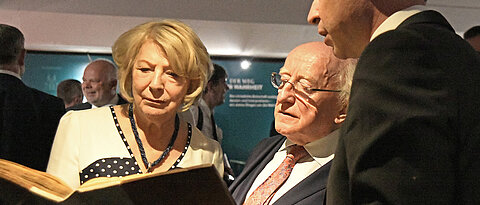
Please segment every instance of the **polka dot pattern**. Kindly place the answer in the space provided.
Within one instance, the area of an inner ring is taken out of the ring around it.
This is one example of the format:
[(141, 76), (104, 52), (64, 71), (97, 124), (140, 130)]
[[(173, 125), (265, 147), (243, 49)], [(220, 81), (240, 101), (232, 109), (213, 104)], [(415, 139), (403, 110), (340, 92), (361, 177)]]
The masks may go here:
[(85, 168), (79, 173), (80, 177), (80, 185), (91, 179), (98, 177), (120, 177), (129, 175), (142, 173), (141, 170), (135, 160), (131, 158), (107, 158), (103, 159), (100, 159), (94, 162)]
[(190, 123), (186, 123), (188, 124), (188, 135), (186, 144), (183, 151), (180, 155), (178, 159), (175, 162), (170, 169), (170, 170), (173, 169), (177, 168), (177, 166), (181, 160), (182, 160), (185, 155), (185, 154), (187, 151), (191, 141), (192, 131), (192, 127)]

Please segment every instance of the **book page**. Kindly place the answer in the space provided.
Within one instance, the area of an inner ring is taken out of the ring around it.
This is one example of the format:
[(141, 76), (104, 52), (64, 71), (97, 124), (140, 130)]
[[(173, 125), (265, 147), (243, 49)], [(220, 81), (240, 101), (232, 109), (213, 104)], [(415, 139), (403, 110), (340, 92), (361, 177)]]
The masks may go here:
[(83, 184), (78, 188), (77, 187), (77, 191), (81, 192), (85, 192), (97, 189), (118, 185), (122, 183), (124, 181), (130, 179), (143, 178), (147, 175), (150, 175), (148, 174), (132, 174), (134, 175), (130, 175), (121, 177), (100, 177), (94, 178), (88, 181)]
[(73, 191), (68, 185), (61, 180), (45, 172), (39, 171), (4, 159), (0, 159), (0, 177), (18, 185), (19, 186), (31, 191), (32, 192), (50, 199), (50, 197), (45, 196), (49, 194), (41, 194), (44, 193), (48, 193), (51, 195), (55, 195), (61, 198), (65, 198), (69, 196)]
[[(164, 204), (178, 204), (179, 202), (187, 204), (198, 204), (199, 202), (205, 204), (234, 204), (233, 199), (229, 193), (226, 185), (221, 178), (213, 165), (202, 165), (186, 168), (179, 168), (171, 171), (154, 173), (141, 174), (137, 174), (121, 177), (110, 177), (112, 178), (101, 177), (92, 179), (80, 186), (77, 190), (73, 190), (63, 182), (57, 178), (47, 173), (39, 171), (5, 160), (0, 159), (0, 199), (17, 201), (21, 204), (49, 204), (46, 200), (70, 204), (143, 204), (146, 199), (153, 199)], [(158, 186), (162, 184), (166, 184), (169, 186)]]

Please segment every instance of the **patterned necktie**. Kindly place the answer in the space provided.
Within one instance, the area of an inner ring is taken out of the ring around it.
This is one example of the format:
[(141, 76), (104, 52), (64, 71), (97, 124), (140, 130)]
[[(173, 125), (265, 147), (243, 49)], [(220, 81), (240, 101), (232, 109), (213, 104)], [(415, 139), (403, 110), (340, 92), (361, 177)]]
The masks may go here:
[(251, 205), (268, 204), (276, 192), (283, 184), (289, 176), (296, 162), (308, 154), (306, 150), (301, 146), (293, 145), (290, 150), (285, 159), (275, 171), (254, 191), (246, 201), (243, 205)]

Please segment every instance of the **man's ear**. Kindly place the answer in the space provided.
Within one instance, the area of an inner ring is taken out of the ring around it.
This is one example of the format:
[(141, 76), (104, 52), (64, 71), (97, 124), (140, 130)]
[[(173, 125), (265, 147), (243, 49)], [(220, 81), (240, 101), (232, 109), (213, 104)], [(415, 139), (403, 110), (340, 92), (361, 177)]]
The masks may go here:
[(117, 84), (117, 80), (116, 79), (111, 81), (112, 87), (113, 88), (115, 89), (113, 90), (116, 90)]
[(342, 114), (341, 114), (334, 119), (334, 121), (336, 124), (340, 124), (344, 122), (346, 118), (347, 115), (344, 113)]
[(212, 89), (213, 85), (213, 83), (212, 82), (208, 82), (206, 88), (205, 89), (205, 93), (206, 93)]
[(83, 99), (83, 96), (78, 96), (74, 97), (74, 100), (72, 100), (76, 103), (74, 104), (78, 104), (82, 103)]
[(19, 57), (17, 61), (18, 65), (20, 66), (24, 66), (25, 64), (26, 49), (22, 49), (19, 55)]
[(336, 124), (340, 124), (344, 122), (346, 118), (347, 114), (347, 106), (342, 106), (342, 108), (339, 112), (339, 114), (334, 120), (334, 121)]

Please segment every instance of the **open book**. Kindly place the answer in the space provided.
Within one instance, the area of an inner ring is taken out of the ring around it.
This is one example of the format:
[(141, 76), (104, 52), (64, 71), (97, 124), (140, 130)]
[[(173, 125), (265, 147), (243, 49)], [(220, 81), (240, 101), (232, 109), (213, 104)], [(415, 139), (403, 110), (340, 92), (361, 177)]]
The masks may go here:
[(61, 180), (47, 173), (32, 169), (4, 159), (0, 159), (0, 204), (223, 204), (235, 204), (225, 184), (213, 165), (205, 165), (188, 168), (176, 169), (168, 172), (131, 175), (123, 177), (117, 177), (107, 178), (103, 177), (92, 179), (80, 186), (78, 189), (74, 190), (67, 185)]

